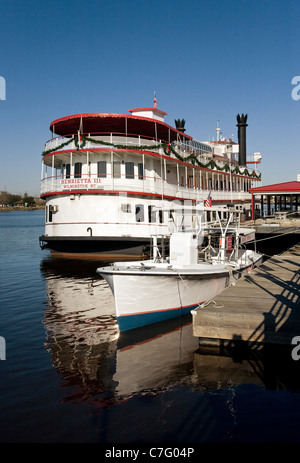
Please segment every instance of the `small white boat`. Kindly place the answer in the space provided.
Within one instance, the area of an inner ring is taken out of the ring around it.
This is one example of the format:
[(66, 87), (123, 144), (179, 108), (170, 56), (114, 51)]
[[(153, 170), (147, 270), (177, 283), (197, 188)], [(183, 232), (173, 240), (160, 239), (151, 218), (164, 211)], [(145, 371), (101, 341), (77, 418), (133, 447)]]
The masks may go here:
[[(181, 208), (183, 218), (189, 213), (190, 223), (195, 223), (195, 216), (197, 226), (186, 230), (184, 225), (175, 227), (174, 231), (169, 237), (169, 252), (167, 257), (163, 256), (157, 246), (158, 238), (162, 242), (163, 237), (153, 236), (153, 255), (151, 259), (132, 262), (117, 262), (109, 266), (97, 268), (97, 272), (107, 281), (114, 295), (117, 319), (120, 331), (125, 331), (183, 315), (212, 299), (253, 267), (259, 265), (263, 256), (254, 250), (246, 249), (245, 242), (255, 242), (255, 229), (240, 228), (240, 207), (230, 206), (220, 207), (189, 206)], [(205, 213), (209, 211), (216, 219), (208, 223), (201, 223)], [(226, 222), (221, 216), (226, 216)]]

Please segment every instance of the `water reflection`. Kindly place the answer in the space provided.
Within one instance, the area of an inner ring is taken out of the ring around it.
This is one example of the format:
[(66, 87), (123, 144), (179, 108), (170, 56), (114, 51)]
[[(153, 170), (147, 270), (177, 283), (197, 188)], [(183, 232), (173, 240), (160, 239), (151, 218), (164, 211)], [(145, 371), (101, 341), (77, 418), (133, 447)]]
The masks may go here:
[(299, 366), (291, 357), (291, 348), (279, 346), (256, 346), (246, 347), (237, 340), (229, 343), (220, 343), (213, 346), (200, 341), (192, 335), (191, 315), (181, 318), (119, 334), (115, 313), (113, 297), (107, 283), (96, 274), (97, 262), (74, 261), (49, 258), (41, 261), (41, 272), (46, 281), (48, 301), (44, 314), (44, 323), (47, 335), (45, 346), (51, 355), (53, 366), (59, 373), (66, 387), (64, 401), (93, 404), (102, 409), (137, 395), (156, 394), (179, 385), (188, 386), (195, 390), (204, 391), (235, 386), (242, 384), (254, 384), (266, 388), (300, 390)]
[(253, 343), (248, 345), (238, 339), (231, 341), (219, 341), (212, 344), (205, 344), (200, 341), (200, 345), (194, 354), (194, 365), (199, 384), (204, 388), (215, 388), (217, 383), (219, 387), (224, 387), (228, 385), (228, 381), (235, 385), (248, 384), (256, 384), (271, 390), (287, 389), (296, 392), (300, 392), (300, 366), (299, 362), (293, 360), (291, 354), (292, 350), (292, 346), (284, 345)]
[(47, 283), (47, 296), (49, 304), (45, 312), (45, 326), (48, 333), (52, 333), (61, 339), (71, 336), (76, 340), (76, 344), (83, 342), (89, 345), (96, 345), (102, 342), (116, 338), (118, 331), (115, 314), (114, 302), (111, 294), (105, 281), (97, 277), (95, 270), (96, 263), (80, 261), (66, 261), (58, 259), (44, 259), (41, 264), (41, 271)]

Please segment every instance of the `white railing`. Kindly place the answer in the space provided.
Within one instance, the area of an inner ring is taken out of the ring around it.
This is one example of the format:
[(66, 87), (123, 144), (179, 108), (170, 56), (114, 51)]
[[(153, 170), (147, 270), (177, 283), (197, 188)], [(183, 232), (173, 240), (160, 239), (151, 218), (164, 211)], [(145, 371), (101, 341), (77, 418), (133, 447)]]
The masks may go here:
[[(138, 148), (141, 146), (147, 146), (152, 152), (164, 155), (165, 153), (164, 149), (161, 147), (153, 149), (154, 146), (161, 145), (161, 140), (147, 139), (139, 137), (118, 136), (112, 134), (105, 136), (90, 136), (87, 138), (93, 138), (93, 142), (87, 140), (84, 146), (84, 150), (98, 149), (101, 148), (114, 148), (119, 145), (123, 145), (129, 148)], [(74, 140), (66, 137), (56, 137), (45, 143), (45, 153), (49, 150), (55, 150), (55, 154), (65, 150), (77, 150)], [(177, 142), (171, 145), (178, 153), (178, 154), (184, 158), (188, 156), (192, 153), (196, 154), (200, 162), (205, 163), (209, 161), (212, 157), (212, 153), (206, 153), (206, 155), (196, 149), (187, 149), (183, 143)], [(176, 158), (175, 154), (171, 152), (169, 157)], [(99, 143), (95, 142), (99, 139)]]
[[(160, 179), (138, 179), (117, 178), (113, 179), (109, 178), (94, 178), (90, 176), (83, 176), (80, 178), (62, 178), (52, 177), (44, 178), (41, 182), (41, 194), (47, 194), (57, 192), (75, 193), (81, 191), (111, 191), (124, 193), (128, 192), (141, 193), (146, 193), (170, 197), (190, 199), (201, 201), (207, 198), (209, 191), (205, 189), (193, 188), (170, 183)], [(235, 200), (243, 200), (250, 199), (250, 193), (243, 191), (211, 190), (212, 199), (228, 201)]]
[[(93, 140), (99, 140), (99, 144), (87, 140), (83, 150), (106, 148), (113, 148), (117, 145), (124, 145), (129, 147), (149, 146), (152, 152), (164, 155), (165, 153), (164, 148), (158, 148), (154, 149), (150, 147), (161, 144), (159, 140), (150, 139), (146, 139), (139, 137), (132, 137), (110, 134), (112, 135), (100, 136), (88, 136), (88, 138), (93, 138)], [(175, 142), (171, 145), (184, 161), (184, 160), (193, 153), (197, 156), (197, 161), (206, 167), (213, 158), (213, 154), (209, 152), (205, 152), (195, 147), (187, 147), (186, 143), (179, 142)], [(45, 151), (51, 150), (55, 149), (55, 153), (66, 150), (77, 150), (74, 140), (70, 141), (70, 138), (64, 137), (56, 137), (45, 143)], [(228, 158), (224, 158), (224, 161), (218, 158), (215, 162), (216, 164), (213, 168), (208, 166), (214, 172), (222, 173), (225, 165), (230, 165), (230, 169), (234, 169), (237, 165), (236, 163), (231, 163)], [(257, 175), (260, 175), (260, 171), (246, 167), (238, 166), (240, 174), (243, 174), (247, 170), (251, 176), (255, 170)], [(170, 153), (170, 159), (178, 159), (172, 151)], [(62, 146), (61, 145), (68, 142), (71, 142), (66, 145)], [(191, 162), (187, 159), (187, 163), (191, 164)], [(195, 166), (199, 165), (196, 161)], [(101, 143), (105, 141), (105, 145)]]
[[(150, 147), (157, 144), (161, 143), (152, 139), (143, 139), (139, 137), (133, 137), (119, 136), (111, 134), (106, 136), (98, 136), (88, 135), (88, 138), (91, 138), (95, 141), (86, 141), (84, 148), (86, 150), (94, 148), (102, 148), (106, 146), (123, 145), (130, 147), (131, 146), (139, 146), (146, 145)], [(77, 148), (73, 139), (65, 137), (57, 137), (50, 140), (45, 143), (45, 151), (52, 150), (57, 148), (56, 152), (68, 149), (73, 150), (77, 149)], [(67, 145), (61, 146), (61, 145), (66, 143), (69, 142)], [(95, 142), (99, 139), (99, 144)], [(103, 143), (100, 142), (105, 142), (105, 146)]]

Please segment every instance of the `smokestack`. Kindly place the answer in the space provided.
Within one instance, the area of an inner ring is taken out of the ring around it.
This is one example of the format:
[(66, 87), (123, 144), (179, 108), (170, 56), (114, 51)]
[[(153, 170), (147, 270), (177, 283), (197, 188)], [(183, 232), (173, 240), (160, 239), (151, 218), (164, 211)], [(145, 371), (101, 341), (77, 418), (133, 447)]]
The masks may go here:
[(247, 121), (247, 114), (243, 114), (239, 115), (238, 113), (237, 118), (238, 125), (237, 123), (238, 131), (239, 155), (239, 165), (242, 166), (246, 166), (246, 127), (248, 126)]
[(185, 130), (185, 121), (183, 118), (182, 120), (178, 119), (176, 121), (175, 119), (176, 128), (177, 130), (183, 132), (184, 134)]

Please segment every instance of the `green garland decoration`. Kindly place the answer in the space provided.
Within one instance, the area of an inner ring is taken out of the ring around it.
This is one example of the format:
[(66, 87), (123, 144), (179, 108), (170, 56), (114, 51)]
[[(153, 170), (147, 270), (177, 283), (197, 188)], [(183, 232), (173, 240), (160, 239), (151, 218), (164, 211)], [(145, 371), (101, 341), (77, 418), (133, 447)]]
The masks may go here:
[[(59, 150), (74, 141), (77, 150), (81, 149), (85, 146), (87, 142), (100, 145), (113, 147), (117, 149), (122, 149), (151, 150), (156, 150), (163, 148), (165, 155), (170, 156), (172, 152), (177, 159), (183, 162), (189, 162), (194, 165), (197, 165), (202, 168), (209, 168), (213, 170), (215, 168), (220, 171), (230, 172), (230, 167), (228, 163), (222, 166), (218, 165), (216, 161), (212, 159), (205, 163), (200, 162), (194, 152), (185, 157), (181, 156), (173, 147), (173, 146), (167, 143), (160, 143), (152, 146), (146, 145), (127, 145), (111, 143), (81, 135), (81, 142), (78, 141), (78, 135), (74, 135), (70, 140), (59, 145), (52, 149), (47, 150), (42, 153), (42, 157), (52, 152)], [(234, 174), (244, 175), (259, 179), (261, 178), (261, 173), (257, 174), (254, 170), (251, 174), (246, 167), (242, 172), (237, 165), (235, 168), (231, 169), (231, 173)]]
[(66, 142), (63, 143), (59, 145), (52, 149), (46, 150), (42, 152), (42, 156), (44, 156), (51, 153), (52, 152), (59, 150), (65, 146), (66, 146), (74, 140), (74, 137), (72, 138)]
[[(197, 156), (193, 153), (188, 156), (184, 157), (183, 157), (178, 153), (176, 152), (172, 146), (169, 146), (169, 151), (173, 153), (180, 161), (185, 162), (189, 161), (194, 165), (198, 164), (197, 165), (203, 168), (209, 168), (213, 170), (215, 168), (220, 171), (230, 172), (230, 167), (227, 163), (223, 166), (218, 165), (216, 161), (210, 159), (207, 163), (203, 163), (198, 160)], [(252, 177), (261, 178), (261, 174), (257, 175), (255, 171), (253, 171), (250, 175), (250, 173), (246, 167), (243, 171), (244, 172), (240, 171), (240, 170), (238, 166), (237, 166), (231, 170), (231, 173), (234, 173), (242, 175), (246, 175)], [(166, 155), (171, 153), (168, 153), (165, 151)]]
[(78, 150), (84, 148), (84, 147), (86, 144), (86, 138), (87, 137), (83, 136), (80, 137), (82, 141), (79, 144), (79, 136), (77, 135), (75, 135), (74, 138), (75, 145), (77, 149)]
[(96, 144), (100, 144), (106, 146), (111, 146), (118, 149), (126, 149), (131, 148), (129, 149), (144, 150), (148, 150), (159, 149), (163, 147), (167, 144), (166, 143), (162, 143), (154, 145), (148, 146), (150, 145), (130, 145), (116, 144), (109, 142), (105, 142), (101, 140), (97, 140), (89, 137), (85, 137), (86, 140), (92, 143)]

